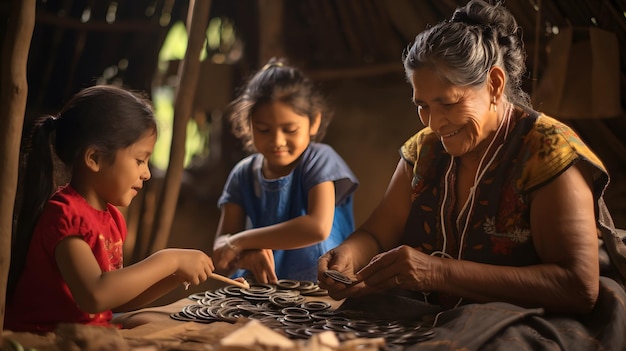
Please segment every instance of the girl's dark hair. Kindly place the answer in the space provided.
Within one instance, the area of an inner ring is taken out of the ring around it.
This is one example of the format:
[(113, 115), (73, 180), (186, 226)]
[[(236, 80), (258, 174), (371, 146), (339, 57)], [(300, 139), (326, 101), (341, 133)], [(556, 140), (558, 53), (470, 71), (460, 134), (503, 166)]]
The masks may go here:
[(145, 96), (125, 89), (113, 86), (98, 85), (84, 89), (73, 96), (56, 116), (43, 116), (36, 120), (26, 145), (26, 163), (22, 182), (27, 185), (23, 188), (22, 200), (14, 232), (9, 276), (7, 290), (7, 297), (11, 298), (24, 266), (34, 227), (47, 201), (56, 188), (55, 179), (55, 159), (52, 152), (69, 169), (80, 160), (88, 147), (95, 147), (108, 159), (113, 161), (117, 150), (129, 147), (143, 136), (158, 132), (151, 103)]
[(250, 124), (250, 117), (260, 105), (271, 102), (280, 102), (291, 106), (297, 114), (308, 117), (312, 123), (318, 113), (321, 113), (321, 123), (317, 134), (313, 137), (313, 141), (321, 141), (332, 118), (324, 97), (316, 88), (312, 82), (299, 69), (288, 66), (287, 61), (283, 59), (271, 58), (264, 67), (253, 75), (244, 86), (243, 91), (228, 107), (227, 114), (232, 127), (233, 134), (241, 140), (245, 150), (251, 152), (255, 151), (252, 139), (252, 132)]
[(463, 7), (457, 8), (450, 20), (442, 22), (421, 32), (403, 55), (403, 61), (407, 78), (411, 80), (412, 75), (415, 70), (426, 66), (435, 68), (443, 79), (454, 85), (463, 86), (479, 86), (485, 82), (489, 71), (493, 66), (500, 66), (506, 74), (507, 80), (504, 93), (510, 101), (518, 105), (530, 108), (530, 97), (521, 88), (522, 77), (526, 70), (525, 62), (526, 56), (520, 28), (512, 14), (497, 1), (493, 5), (481, 0), (471, 0)]

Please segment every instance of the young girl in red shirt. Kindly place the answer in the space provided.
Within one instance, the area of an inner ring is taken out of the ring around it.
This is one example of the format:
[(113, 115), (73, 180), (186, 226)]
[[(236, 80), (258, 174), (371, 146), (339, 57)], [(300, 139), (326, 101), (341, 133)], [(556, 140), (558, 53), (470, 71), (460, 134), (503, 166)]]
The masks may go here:
[[(200, 250), (164, 249), (129, 267), (123, 267), (123, 244), (127, 234), (126, 222), (116, 206), (128, 206), (151, 175), (148, 164), (157, 136), (157, 127), (152, 108), (148, 100), (127, 90), (111, 86), (94, 86), (78, 92), (56, 116), (45, 116), (35, 122), (24, 178), (24, 199), (19, 213), (12, 252), (4, 328), (15, 331), (45, 332), (54, 330), (59, 323), (78, 323), (96, 325), (110, 325), (112, 310), (127, 311), (141, 307), (183, 283), (196, 285), (206, 280), (214, 269), (213, 260)], [(54, 185), (55, 163), (53, 152), (67, 168), (71, 177), (69, 183), (58, 188)]]

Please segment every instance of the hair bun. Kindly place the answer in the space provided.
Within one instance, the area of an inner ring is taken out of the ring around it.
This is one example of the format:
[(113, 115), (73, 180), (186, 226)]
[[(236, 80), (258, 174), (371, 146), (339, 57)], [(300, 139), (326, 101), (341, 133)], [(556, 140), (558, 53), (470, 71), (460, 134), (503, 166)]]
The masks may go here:
[(463, 23), (468, 25), (479, 26), (488, 26), (485, 22), (478, 18), (469, 15), (465, 8), (459, 8), (454, 12), (450, 22), (454, 22)]

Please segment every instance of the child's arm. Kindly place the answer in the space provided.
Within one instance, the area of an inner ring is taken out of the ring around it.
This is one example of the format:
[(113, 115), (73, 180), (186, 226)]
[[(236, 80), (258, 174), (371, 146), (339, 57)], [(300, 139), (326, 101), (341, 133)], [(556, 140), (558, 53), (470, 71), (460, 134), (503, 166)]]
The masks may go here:
[(60, 241), (55, 250), (55, 258), (62, 275), (80, 308), (89, 313), (97, 313), (122, 306), (132, 301), (148, 301), (186, 281), (192, 284), (196, 285), (206, 280), (214, 268), (211, 258), (199, 250), (167, 249), (159, 251), (139, 262), (128, 267), (107, 272), (102, 271), (88, 244), (78, 237), (70, 237)]
[[(232, 274), (235, 269), (240, 268), (246, 269), (252, 272), (259, 283), (272, 283), (277, 281), (273, 253), (270, 249), (251, 249), (244, 251), (238, 249), (233, 250), (229, 243), (229, 237), (225, 235), (218, 235), (215, 241), (213, 255), (214, 262), (217, 270), (222, 273), (228, 275)], [(227, 203), (222, 206), (220, 219), (217, 230), (219, 234), (230, 233), (236, 233), (243, 230), (245, 226), (245, 213), (242, 207), (233, 203)]]
[[(238, 233), (230, 237), (230, 243), (240, 251), (250, 249), (273, 249), (278, 250), (302, 248), (325, 240), (330, 234), (334, 218), (335, 202), (335, 193), (334, 182), (328, 181), (317, 185), (309, 191), (308, 198), (307, 214), (280, 223), (265, 227), (246, 230)], [(227, 230), (219, 233), (229, 233)]]
[(217, 270), (222, 274), (230, 275), (236, 269), (237, 262), (239, 258), (241, 249), (233, 250), (229, 244), (229, 233), (237, 233), (245, 229), (246, 215), (244, 209), (236, 203), (227, 203), (221, 206), (221, 213), (217, 229), (217, 236), (215, 237), (214, 246), (212, 254), (215, 264)]
[(181, 286), (180, 278), (175, 275), (170, 275), (153, 285), (145, 291), (133, 299), (124, 304), (111, 309), (115, 312), (126, 312), (138, 309), (143, 307), (161, 297), (176, 288)]

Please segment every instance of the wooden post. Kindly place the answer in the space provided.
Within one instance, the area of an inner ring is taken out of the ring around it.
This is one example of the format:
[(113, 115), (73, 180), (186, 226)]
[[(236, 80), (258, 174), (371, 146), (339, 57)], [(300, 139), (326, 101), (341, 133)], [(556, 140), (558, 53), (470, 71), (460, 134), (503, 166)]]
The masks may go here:
[[(26, 72), (28, 56), (34, 27), (36, 0), (13, 0), (12, 7), (2, 54), (0, 77), (0, 106), (4, 107), (0, 111), (0, 161), (0, 332), (3, 330), (6, 303), (5, 298), (10, 260), (14, 204), (17, 191), (20, 143), (23, 129), (28, 88)], [(2, 337), (0, 333), (0, 342)]]
[(267, 62), (271, 57), (281, 57), (285, 55), (283, 36), (283, 12), (284, 7), (283, 0), (258, 0), (259, 22), (259, 68)]
[(200, 53), (203, 47), (211, 4), (211, 0), (190, 0), (189, 5), (188, 30), (189, 36), (186, 53), (178, 72), (180, 79), (175, 98), (174, 111), (173, 132), (169, 162), (158, 203), (151, 237), (150, 254), (166, 247), (169, 238), (178, 200), (184, 165), (186, 130), (188, 122), (193, 111), (193, 105), (200, 69)]

